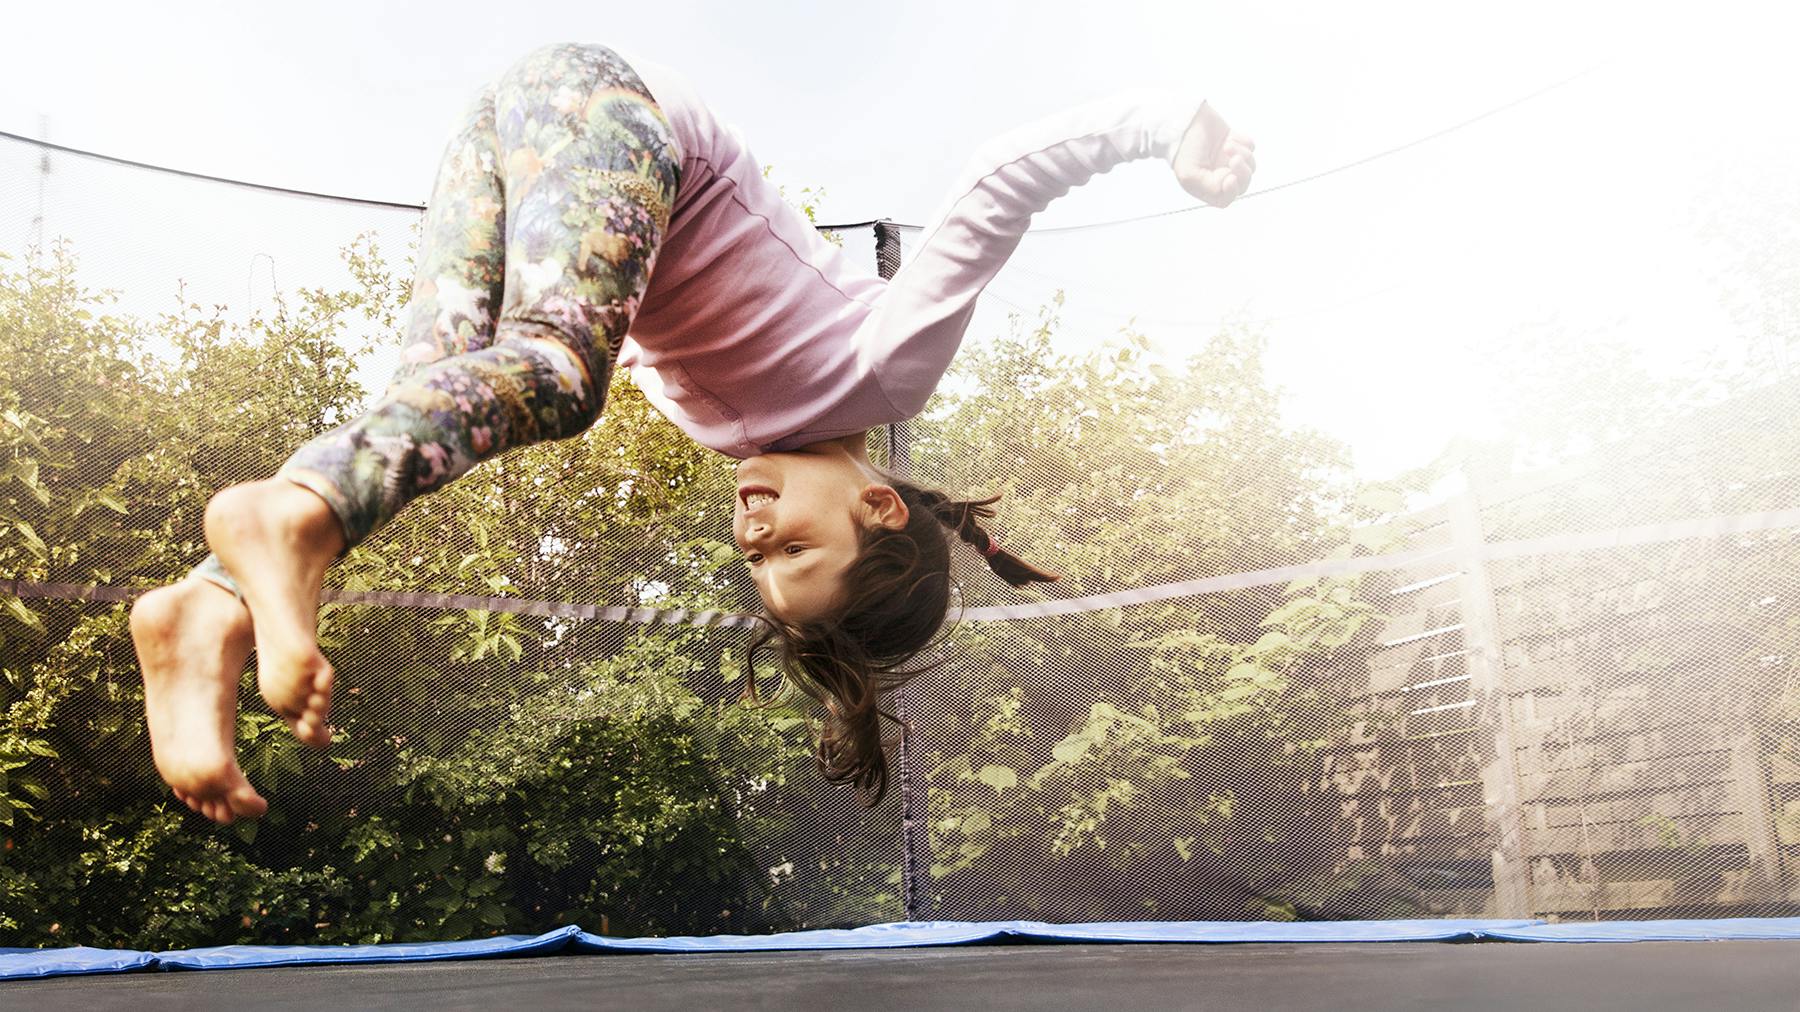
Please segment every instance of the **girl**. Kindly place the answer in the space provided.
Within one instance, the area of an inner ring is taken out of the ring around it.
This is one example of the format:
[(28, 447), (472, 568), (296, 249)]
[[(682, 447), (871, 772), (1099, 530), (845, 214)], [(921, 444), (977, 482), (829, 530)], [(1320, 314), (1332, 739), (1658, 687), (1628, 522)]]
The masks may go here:
[(783, 670), (826, 710), (817, 754), (824, 775), (879, 801), (887, 779), (877, 703), (941, 625), (949, 608), (949, 531), (981, 551), (1010, 584), (1055, 579), (1003, 550), (981, 526), (995, 500), (957, 501), (876, 470), (864, 452), (866, 430), (916, 415), (949, 365), (980, 292), (1014, 250), (1034, 213), (1071, 188), (1127, 159), (1164, 157), (1187, 192), (1220, 207), (1245, 192), (1254, 164), (1253, 147), (1205, 104), (1140, 93), (1081, 107), (997, 140), (978, 153), (911, 261), (889, 284), (858, 269), (781, 200), (743, 144), (676, 75), (598, 46), (561, 44), (534, 51), (483, 93), (444, 156), (426, 217), (399, 373), (372, 411), (301, 448), (274, 478), (218, 492), (204, 518), (211, 556), (186, 581), (148, 593), (132, 609), (131, 626), (145, 681), (147, 718), (158, 772), (186, 805), (220, 823), (262, 815), (268, 805), (245, 778), (233, 754), (238, 675), (254, 645), (261, 695), (306, 744), (324, 747), (335, 674), (315, 643), (319, 588), (327, 565), (414, 500), (510, 447), (579, 434), (598, 417), (614, 364), (626, 366), (653, 403), (701, 444), (740, 460), (734, 531), (767, 612), (758, 647), (778, 639)]

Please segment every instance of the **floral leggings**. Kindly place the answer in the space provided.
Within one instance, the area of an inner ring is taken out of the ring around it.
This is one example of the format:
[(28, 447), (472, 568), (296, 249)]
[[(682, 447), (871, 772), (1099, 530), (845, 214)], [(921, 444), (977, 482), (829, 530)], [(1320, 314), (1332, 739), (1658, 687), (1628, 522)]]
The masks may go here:
[[(425, 218), (400, 367), (384, 396), (368, 413), (302, 446), (277, 473), (321, 495), (341, 521), (349, 547), (358, 544), (409, 501), (446, 485), (483, 460), (510, 448), (582, 433), (601, 412), (615, 358), (647, 285), (679, 180), (679, 161), (667, 121), (639, 77), (622, 58), (600, 46), (561, 44), (534, 51), (483, 92), (443, 157)], [(194, 574), (238, 591), (216, 557), (209, 556)]]

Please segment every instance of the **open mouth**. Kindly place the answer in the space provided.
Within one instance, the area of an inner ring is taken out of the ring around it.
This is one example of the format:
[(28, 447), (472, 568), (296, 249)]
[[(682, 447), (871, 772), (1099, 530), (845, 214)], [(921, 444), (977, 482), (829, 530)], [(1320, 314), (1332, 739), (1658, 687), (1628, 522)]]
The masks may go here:
[(761, 485), (745, 485), (738, 489), (740, 502), (746, 510), (753, 510), (761, 506), (778, 499), (779, 495), (773, 490)]

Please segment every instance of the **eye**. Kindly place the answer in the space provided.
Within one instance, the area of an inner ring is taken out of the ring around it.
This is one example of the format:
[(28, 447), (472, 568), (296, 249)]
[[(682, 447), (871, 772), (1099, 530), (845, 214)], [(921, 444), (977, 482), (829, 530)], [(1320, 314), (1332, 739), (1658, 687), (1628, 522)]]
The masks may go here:
[[(795, 545), (790, 545), (784, 548), (785, 555), (794, 556), (800, 554), (805, 550), (803, 546)], [(750, 553), (746, 558), (752, 566), (763, 560), (764, 557), (759, 553)]]

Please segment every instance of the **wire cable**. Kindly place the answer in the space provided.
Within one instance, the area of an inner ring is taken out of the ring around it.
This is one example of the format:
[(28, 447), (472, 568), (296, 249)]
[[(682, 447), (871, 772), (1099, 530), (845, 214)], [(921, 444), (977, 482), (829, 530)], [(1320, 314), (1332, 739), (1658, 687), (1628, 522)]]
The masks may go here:
[[(71, 147), (0, 130), (0, 138), (32, 144), (41, 148), (138, 168), (269, 192), (424, 213), (425, 205), (345, 196), (278, 186), (172, 168)], [(1598, 69), (1602, 62), (1515, 99), (1413, 140), (1310, 175), (1244, 194), (1239, 200), (1247, 200), (1329, 177), (1405, 151), (1443, 137), (1568, 85)], [(1202, 209), (1210, 205), (1199, 204), (1150, 214), (1078, 225), (1031, 229), (1029, 234), (1043, 235), (1100, 229), (1176, 215)], [(883, 222), (896, 229), (922, 231), (924, 226), (877, 219), (858, 222), (814, 225), (818, 231), (845, 231), (872, 227)]]
[[(1404, 143), (1316, 173), (1246, 193), (1237, 199), (1241, 201), (1262, 196), (1316, 181), (1378, 161), (1441, 138), (1562, 88), (1592, 73), (1603, 65), (1605, 61), (1463, 120)], [(1079, 225), (1032, 229), (1031, 233), (1040, 235), (1083, 231), (1145, 221), (1208, 208), (1205, 203), (1125, 218)]]
[[(1339, 174), (1406, 151), (1456, 132), (1569, 85), (1604, 66), (1604, 61), (1524, 95), (1412, 140), (1312, 174), (1249, 192), (1238, 198), (1239, 201), (1267, 195)], [(1209, 208), (1205, 203), (1118, 219), (1073, 225), (1030, 229), (1027, 235), (1047, 235), (1100, 229), (1161, 218)], [(894, 228), (922, 231), (924, 226), (888, 222)]]
[(424, 205), (345, 196), (278, 186), (178, 169), (99, 153), (53, 143), (0, 130), (0, 138), (24, 142), (48, 150), (81, 156), (111, 163), (189, 178), (275, 193), (392, 209), (409, 210), (422, 213), (425, 209)]

